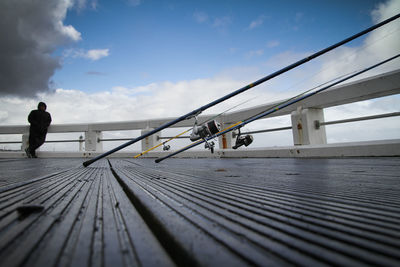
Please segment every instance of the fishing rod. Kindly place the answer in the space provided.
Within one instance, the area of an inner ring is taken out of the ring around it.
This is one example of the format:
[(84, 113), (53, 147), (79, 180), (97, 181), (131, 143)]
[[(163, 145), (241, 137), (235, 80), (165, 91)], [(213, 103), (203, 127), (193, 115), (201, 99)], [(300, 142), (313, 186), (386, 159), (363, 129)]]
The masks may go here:
[[(266, 111), (255, 116), (253, 116), (243, 121), (240, 121), (223, 130), (219, 131), (216, 135), (206, 137), (202, 139), (168, 155), (164, 157), (156, 159), (155, 162), (158, 163), (166, 159), (196, 146), (206, 142), (219, 136), (234, 130), (239, 129), (245, 125), (254, 121), (262, 118), (284, 108), (294, 104), (330, 88), (338, 84), (355, 77), (361, 74), (379, 66), (399, 57), (400, 53), (394, 56), (362, 70), (350, 75), (322, 88), (286, 103), (277, 107), (269, 109)], [(239, 146), (243, 144), (247, 146), (246, 143), (252, 141), (252, 137), (251, 140), (242, 139), (241, 142), (243, 142)], [(238, 143), (236, 145), (238, 148)]]
[(141, 140), (175, 124), (179, 122), (198, 115), (207, 109), (256, 86), (284, 73), (305, 63), (330, 51), (361, 36), (378, 28), (400, 17), (400, 13), (387, 19), (364, 30), (345, 39), (337, 43), (319, 51), (294, 63), (275, 72), (260, 79), (226, 95), (201, 107), (190, 112), (178, 118), (166, 123), (161, 126), (146, 133), (102, 154), (87, 161), (83, 162), (83, 166), (86, 167), (98, 160), (137, 142)]

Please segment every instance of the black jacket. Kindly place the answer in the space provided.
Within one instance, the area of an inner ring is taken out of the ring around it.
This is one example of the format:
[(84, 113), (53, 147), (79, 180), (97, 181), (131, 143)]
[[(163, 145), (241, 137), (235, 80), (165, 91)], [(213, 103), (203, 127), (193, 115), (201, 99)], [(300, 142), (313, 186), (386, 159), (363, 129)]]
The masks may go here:
[(46, 112), (47, 111), (36, 110), (32, 110), (29, 115), (28, 118), (29, 123), (31, 124), (30, 129), (30, 133), (33, 133), (41, 135), (42, 134), (46, 134), (49, 126), (51, 122), (51, 118), (50, 113)]

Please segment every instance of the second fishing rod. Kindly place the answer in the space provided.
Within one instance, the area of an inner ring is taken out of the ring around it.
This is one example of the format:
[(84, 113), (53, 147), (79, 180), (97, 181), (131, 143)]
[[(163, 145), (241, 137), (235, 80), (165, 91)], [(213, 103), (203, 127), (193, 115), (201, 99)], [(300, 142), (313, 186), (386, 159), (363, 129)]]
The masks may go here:
[(294, 99), (283, 104), (277, 107), (271, 108), (266, 111), (242, 121), (240, 121), (221, 131), (220, 131), (214, 135), (205, 138), (191, 144), (166, 156), (161, 158), (156, 159), (155, 162), (158, 163), (166, 159), (185, 151), (203, 143), (207, 143), (210, 140), (227, 133), (240, 128), (247, 124), (265, 117), (284, 108), (294, 104), (312, 96), (328, 89), (343, 82), (384, 64), (397, 58), (400, 57), (400, 53), (394, 56), (357, 72), (341, 79), (326, 86), (315, 91)]

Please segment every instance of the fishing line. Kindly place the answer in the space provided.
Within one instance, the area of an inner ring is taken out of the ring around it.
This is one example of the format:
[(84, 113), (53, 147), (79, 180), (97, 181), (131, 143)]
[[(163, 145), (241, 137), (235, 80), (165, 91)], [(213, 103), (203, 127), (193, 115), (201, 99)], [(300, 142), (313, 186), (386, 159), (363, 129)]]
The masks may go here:
[[(357, 48), (349, 54), (347, 55), (343, 55), (338, 59), (335, 61), (342, 61), (346, 58), (350, 57), (354, 57), (356, 56), (368, 48), (370, 48), (380, 42), (389, 37), (395, 33), (400, 31), (400, 27), (396, 28), (390, 32), (386, 33), (383, 34), (367, 45), (361, 45), (363, 46)], [(295, 87), (297, 87), (302, 84), (336, 67), (337, 67), (337, 64), (322, 69), (315, 73), (303, 79), (298, 82), (291, 85), (285, 88), (282, 92), (285, 92), (290, 90)], [(344, 66), (347, 66), (351, 64), (355, 64), (352, 62), (345, 63)], [(270, 100), (270, 98), (267, 99), (259, 102), (263, 103), (268, 100)], [(363, 66), (358, 66), (357, 69), (361, 68)], [(383, 27), (381, 30), (384, 29)]]
[[(307, 93), (317, 89), (327, 84), (346, 76), (355, 72), (357, 71), (353, 71), (353, 72), (346, 74), (340, 76), (323, 83), (314, 87), (295, 96), (291, 98), (282, 101), (271, 107), (269, 108), (274, 108), (278, 106), (293, 100)], [(190, 128), (172, 137), (167, 140), (148, 149), (134, 156), (135, 159), (146, 154), (151, 151), (161, 146), (165, 146), (165, 144), (175, 139), (192, 130), (193, 130), (193, 127)], [(253, 100), (258, 97), (253, 97), (232, 107), (210, 118), (199, 124), (204, 124), (217, 118), (225, 113), (234, 109), (244, 104)], [(256, 116), (266, 111), (264, 110), (257, 114), (256, 114), (252, 116)], [(223, 129), (226, 130), (227, 128)], [(169, 150), (169, 147), (168, 149), (165, 150)]]
[(256, 114), (250, 117), (258, 116), (260, 114), (264, 113), (266, 110), (273, 109), (288, 102), (296, 99), (308, 93), (318, 89), (319, 88), (325, 85), (333, 82), (344, 77), (352, 74), (358, 71), (354, 71), (349, 73), (348, 73), (332, 79), (328, 81), (318, 85), (299, 94), (295, 96), (285, 100), (267, 109)]

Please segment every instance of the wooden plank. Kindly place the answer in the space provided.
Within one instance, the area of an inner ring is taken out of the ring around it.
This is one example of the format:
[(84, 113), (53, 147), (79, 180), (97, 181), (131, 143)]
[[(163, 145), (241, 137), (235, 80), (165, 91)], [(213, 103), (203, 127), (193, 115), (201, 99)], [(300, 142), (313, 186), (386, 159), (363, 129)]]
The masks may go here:
[(110, 170), (107, 172), (109, 179), (108, 181), (113, 192), (112, 197), (116, 199), (114, 201), (116, 207), (116, 211), (119, 215), (125, 227), (125, 231), (131, 245), (134, 248), (136, 257), (139, 265), (146, 266), (170, 266), (175, 265), (157, 238), (143, 219), (117, 181)]
[[(76, 195), (84, 195), (85, 189), (89, 184), (81, 180), (71, 184), (70, 186), (59, 191), (57, 195), (56, 195), (48, 201), (44, 203), (45, 209), (43, 212), (36, 214), (32, 214), (22, 220), (16, 225), (16, 229), (10, 229), (1, 240), (1, 243), (7, 245), (7, 249), (11, 252), (3, 257), (3, 262), (8, 266), (16, 266), (20, 265), (26, 261), (28, 256), (30, 255), (37, 246), (40, 241), (49, 230), (59, 219), (63, 211), (74, 199)], [(19, 245), (23, 242), (23, 246)]]

